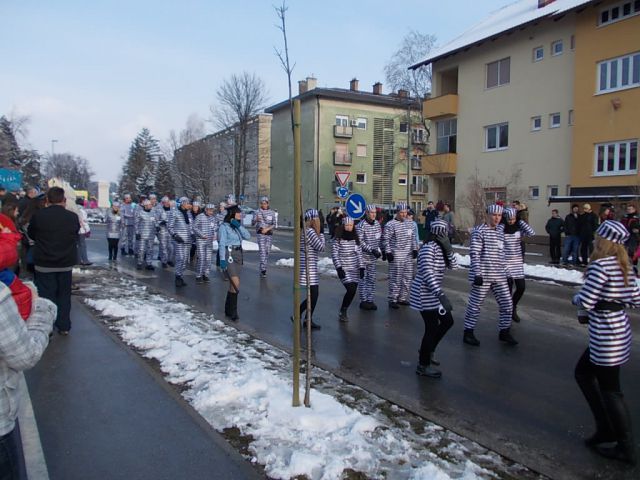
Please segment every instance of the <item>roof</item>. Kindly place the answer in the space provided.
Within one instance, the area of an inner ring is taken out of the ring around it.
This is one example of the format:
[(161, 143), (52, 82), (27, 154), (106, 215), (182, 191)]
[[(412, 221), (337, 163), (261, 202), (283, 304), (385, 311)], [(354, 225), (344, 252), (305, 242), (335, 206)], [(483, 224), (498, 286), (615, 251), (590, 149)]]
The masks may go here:
[(538, 9), (538, 0), (519, 0), (491, 13), (488, 17), (445, 45), (430, 53), (429, 57), (408, 68), (414, 69), (427, 65), (454, 54), (479, 42), (496, 37), (504, 33), (538, 20), (560, 16), (576, 8), (594, 1), (595, 0), (556, 0), (544, 7)]
[[(329, 88), (315, 88), (292, 98), (303, 101), (317, 97), (317, 96), (332, 99), (350, 101), (360, 103), (392, 107), (400, 107), (404, 108), (408, 105), (412, 105), (416, 108), (419, 108), (419, 101), (414, 98), (408, 97), (401, 97), (397, 95), (375, 94), (370, 92), (358, 91), (354, 91), (349, 89)], [(265, 113), (273, 113), (289, 106), (289, 100), (286, 100), (265, 109)]]

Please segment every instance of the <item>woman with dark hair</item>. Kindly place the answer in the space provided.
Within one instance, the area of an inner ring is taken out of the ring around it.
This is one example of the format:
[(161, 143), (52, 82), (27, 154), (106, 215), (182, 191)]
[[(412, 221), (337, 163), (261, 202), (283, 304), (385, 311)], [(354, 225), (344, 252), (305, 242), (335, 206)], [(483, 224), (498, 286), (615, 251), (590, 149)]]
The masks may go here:
[(243, 263), (242, 239), (249, 240), (250, 234), (247, 230), (241, 223), (242, 214), (240, 208), (236, 205), (228, 207), (223, 223), (220, 225), (218, 233), (218, 249), (220, 256), (220, 268), (227, 277), (229, 281), (229, 287), (225, 303), (225, 315), (235, 321), (239, 319), (237, 308), (237, 304), (240, 282), (240, 275)]
[(45, 207), (45, 195), (41, 194), (28, 202), (24, 211), (19, 213), (17, 228), (22, 235), (21, 262), (27, 272), (34, 273), (33, 253), (31, 249), (34, 244), (33, 240), (28, 235), (28, 227), (34, 214), (39, 210)]
[[(580, 358), (575, 368), (575, 378), (594, 416), (597, 428), (596, 433), (585, 441), (586, 445), (593, 448), (602, 456), (636, 464), (635, 444), (632, 433), (632, 421), (620, 386), (620, 369), (629, 359), (631, 351), (632, 333), (626, 307), (640, 307), (640, 290), (635, 281), (631, 264), (624, 245), (630, 235), (624, 225), (616, 221), (606, 220), (597, 229), (594, 249), (587, 268), (583, 288), (573, 297), (573, 303), (579, 307), (578, 318), (581, 323), (588, 323), (589, 345)], [(614, 446), (603, 445), (616, 442)]]
[(340, 309), (339, 316), (339, 322), (348, 322), (347, 310), (351, 303), (357, 291), (360, 280), (364, 278), (365, 271), (360, 242), (358, 235), (354, 227), (354, 220), (350, 217), (346, 216), (342, 218), (342, 224), (335, 229), (335, 238), (332, 245), (332, 259), (338, 275), (346, 290)]
[[(191, 217), (191, 221), (192, 225), (195, 225), (195, 221), (197, 216), (204, 213), (201, 204), (198, 200), (194, 200), (191, 204), (192, 205), (190, 213)], [(197, 252), (197, 236), (192, 232), (190, 250), (189, 254), (190, 262), (193, 263)]]
[[(311, 329), (317, 330), (321, 329), (321, 325), (314, 322), (312, 317), (318, 300), (319, 290), (318, 253), (324, 251), (325, 245), (325, 238), (320, 229), (319, 211), (315, 209), (308, 209), (304, 215), (304, 226), (300, 241), (300, 285), (306, 290), (310, 290), (310, 307), (306, 297), (300, 304), (300, 318), (306, 318), (302, 315), (310, 308)], [(306, 319), (302, 325), (306, 327)]]

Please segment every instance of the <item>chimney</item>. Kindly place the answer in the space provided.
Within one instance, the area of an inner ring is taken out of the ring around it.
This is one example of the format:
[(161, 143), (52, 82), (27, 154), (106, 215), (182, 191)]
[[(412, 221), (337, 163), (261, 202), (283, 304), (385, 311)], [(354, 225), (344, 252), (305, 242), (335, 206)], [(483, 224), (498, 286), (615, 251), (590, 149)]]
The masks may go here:
[(300, 80), (299, 82), (298, 80), (299, 90), (299, 95), (300, 95), (308, 91), (308, 84), (307, 80)]
[(353, 91), (358, 91), (358, 89), (359, 83), (357, 78), (353, 78), (350, 82), (350, 90)]
[(382, 83), (378, 82), (376, 82), (373, 86), (373, 94), (377, 95), (381, 95), (382, 93)]
[(538, 0), (538, 8), (542, 8), (554, 2), (556, 0)]
[(407, 98), (408, 96), (408, 91), (404, 89), (399, 89), (397, 93), (398, 97), (403, 98)]
[(307, 90), (312, 90), (316, 88), (317, 86), (317, 80), (315, 77), (311, 76), (309, 77), (307, 77), (306, 82), (307, 86)]

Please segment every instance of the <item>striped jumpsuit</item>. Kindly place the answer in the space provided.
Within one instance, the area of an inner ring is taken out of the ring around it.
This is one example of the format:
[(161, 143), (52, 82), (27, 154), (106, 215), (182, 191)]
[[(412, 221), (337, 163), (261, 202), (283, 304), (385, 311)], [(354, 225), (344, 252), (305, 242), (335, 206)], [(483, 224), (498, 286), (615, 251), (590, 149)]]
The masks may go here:
[(373, 303), (375, 298), (376, 274), (377, 259), (372, 252), (376, 251), (380, 252), (380, 246), (382, 234), (382, 228), (380, 224), (376, 219), (372, 223), (366, 218), (357, 224), (356, 228), (361, 244), (365, 274), (364, 279), (360, 282), (359, 291), (361, 302), (369, 302)]
[[(337, 271), (340, 267), (344, 272), (346, 277), (341, 280), (347, 291), (345, 293), (341, 307), (341, 311), (346, 310), (351, 303), (356, 292), (360, 278), (360, 269), (364, 269), (364, 264), (361, 246), (357, 240), (357, 235), (354, 230), (352, 231), (354, 239), (347, 239), (336, 236), (332, 244), (332, 261)], [(342, 233), (346, 236), (349, 232), (345, 232)]]
[[(499, 306), (499, 330), (509, 329), (512, 321), (512, 301), (509, 291), (507, 280), (507, 269), (504, 263), (504, 224), (499, 224), (494, 230), (487, 223), (475, 226), (471, 234), (470, 251), (471, 263), (469, 273), (469, 281), (473, 282), (465, 315), (464, 326), (465, 330), (473, 330), (477, 323), (481, 306), (487, 294), (491, 290)], [(483, 277), (483, 286), (473, 285), (475, 276)]]
[(513, 282), (516, 288), (512, 298), (514, 312), (517, 305), (523, 295), (525, 290), (524, 257), (521, 242), (523, 237), (530, 237), (536, 234), (529, 224), (522, 220), (518, 220), (514, 225), (504, 224), (505, 231), (504, 236), (504, 262), (507, 268), (507, 275), (510, 292)]
[(166, 264), (171, 260), (173, 247), (173, 243), (170, 235), (168, 231), (168, 226), (169, 220), (175, 211), (170, 208), (166, 208), (159, 204), (154, 208), (157, 224), (160, 229), (157, 234), (159, 242), (159, 250), (160, 260), (162, 264)]
[(156, 219), (155, 214), (152, 210), (140, 209), (136, 216), (136, 226), (135, 224), (136, 235), (140, 235), (140, 240), (138, 241), (137, 262), (138, 266), (146, 265), (147, 266), (151, 265), (154, 241), (156, 233)]
[[(311, 292), (311, 314), (313, 314), (317, 302), (319, 291), (319, 279), (318, 264), (319, 252), (323, 252), (325, 248), (325, 236), (321, 233), (318, 234), (312, 227), (307, 227), (304, 232), (304, 236), (301, 237), (300, 252), (300, 283), (302, 287), (307, 287), (307, 278), (306, 271), (307, 259), (305, 253), (305, 241), (308, 242), (309, 260), (309, 284)], [(307, 307), (307, 300), (305, 297), (300, 306), (300, 317), (303, 318), (303, 314)]]
[(106, 223), (106, 234), (108, 242), (109, 255), (109, 259), (117, 260), (118, 244), (122, 228), (122, 219), (120, 212), (116, 213), (111, 209), (107, 214)]
[(413, 274), (413, 263), (412, 252), (418, 249), (417, 239), (415, 237), (414, 222), (408, 220), (400, 221), (396, 219), (391, 219), (385, 226), (383, 232), (383, 249), (387, 255), (391, 253), (394, 258), (389, 267), (389, 287), (388, 300), (391, 302), (408, 302), (410, 286)]
[(123, 218), (122, 224), (121, 247), (124, 254), (127, 250), (130, 254), (134, 251), (135, 231), (135, 224), (134, 220), (135, 212), (135, 206), (131, 203), (123, 203), (121, 207), (121, 214)]
[[(260, 261), (260, 271), (265, 272), (266, 270), (268, 258), (271, 248), (273, 231), (276, 227), (275, 214), (273, 210), (260, 208), (256, 213), (255, 221), (257, 233), (257, 237), (259, 249)], [(266, 227), (274, 227), (265, 234), (261, 233), (262, 229)]]
[(419, 363), (423, 365), (431, 365), (431, 356), (440, 341), (453, 324), (453, 318), (451, 312), (439, 312), (441, 305), (438, 297), (442, 292), (442, 284), (445, 268), (457, 268), (456, 256), (452, 252), (448, 258), (448, 266), (442, 249), (434, 240), (422, 245), (417, 258), (417, 273), (411, 285), (410, 307), (421, 312), (425, 326), (425, 331), (421, 343)]
[(175, 256), (175, 275), (182, 278), (189, 256), (189, 252), (191, 244), (191, 232), (192, 228), (191, 221), (191, 216), (188, 212), (180, 208), (175, 210), (171, 216), (168, 223), (168, 232), (172, 237), (179, 237), (184, 243), (175, 242), (174, 248)]
[(212, 262), (213, 241), (215, 237), (214, 232), (216, 217), (212, 215), (201, 214), (196, 216), (193, 226), (193, 233), (195, 234), (196, 240), (198, 258), (197, 265), (197, 277), (209, 276)]

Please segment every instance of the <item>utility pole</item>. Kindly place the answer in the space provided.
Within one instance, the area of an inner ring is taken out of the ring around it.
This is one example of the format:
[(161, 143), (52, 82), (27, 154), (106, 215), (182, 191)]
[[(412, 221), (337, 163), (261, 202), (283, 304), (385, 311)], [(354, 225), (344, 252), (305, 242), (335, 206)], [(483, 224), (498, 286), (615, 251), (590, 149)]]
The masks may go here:
[(56, 139), (52, 139), (51, 142), (51, 155), (52, 159), (54, 155), (54, 145), (59, 141)]
[(408, 98), (407, 105), (407, 154), (406, 158), (407, 162), (407, 173), (406, 196), (406, 202), (410, 209), (411, 208), (410, 201), (411, 174), (412, 148), (412, 140), (411, 107), (411, 103)]

